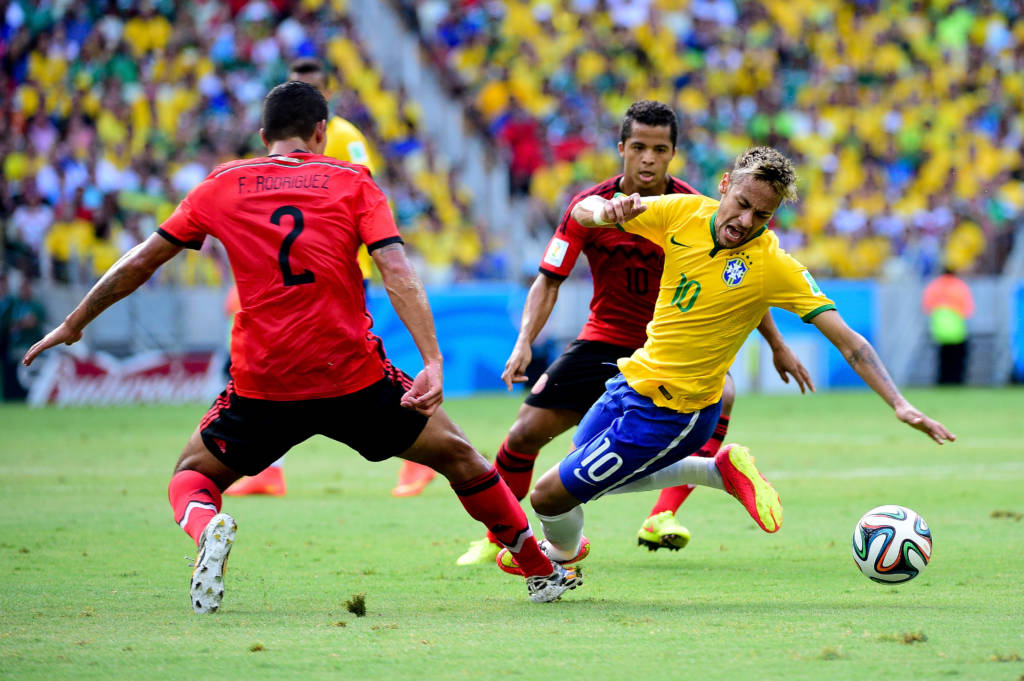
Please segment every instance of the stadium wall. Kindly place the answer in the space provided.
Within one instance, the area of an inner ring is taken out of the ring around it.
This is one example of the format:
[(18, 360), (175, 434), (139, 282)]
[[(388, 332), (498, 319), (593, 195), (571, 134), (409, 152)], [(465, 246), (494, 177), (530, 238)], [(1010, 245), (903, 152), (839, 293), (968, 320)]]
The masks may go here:
[[(499, 377), (518, 330), (526, 288), (500, 283), (465, 283), (428, 290), (439, 341), (445, 356), (446, 394), (453, 396), (505, 389)], [(228, 322), (222, 312), (223, 290), (158, 288), (139, 292), (112, 308), (86, 330), (85, 346), (125, 360), (147, 353), (225, 353)], [(835, 280), (820, 282), (851, 326), (873, 343), (900, 385), (931, 384), (934, 380), (935, 355), (927, 336), (927, 322), (919, 307), (921, 286)], [(971, 383), (999, 384), (1024, 374), (1024, 281), (1007, 282), (992, 279), (971, 281), (979, 311), (970, 324), (976, 346), (967, 375)], [(791, 313), (776, 310), (772, 313), (782, 333), (810, 370), (819, 389), (862, 387), (861, 381), (838, 352), (816, 330)], [(570, 280), (563, 284), (555, 311), (538, 343), (556, 354), (576, 335), (587, 315), (591, 288), (589, 281)], [(380, 288), (371, 287), (367, 300), (376, 332), (383, 340), (389, 356), (396, 365), (413, 374), (422, 366), (418, 351)], [(795, 386), (782, 384), (773, 370), (769, 348), (755, 333), (739, 354), (732, 372), (740, 391), (786, 392), (796, 390)], [(55, 288), (42, 292), (51, 324), (60, 321), (84, 292)]]

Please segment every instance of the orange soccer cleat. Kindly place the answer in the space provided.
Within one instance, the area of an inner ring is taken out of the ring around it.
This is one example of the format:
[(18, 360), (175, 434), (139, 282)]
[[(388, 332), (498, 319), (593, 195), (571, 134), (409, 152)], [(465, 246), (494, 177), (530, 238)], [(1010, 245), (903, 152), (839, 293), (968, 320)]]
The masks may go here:
[(783, 510), (779, 495), (769, 482), (762, 476), (754, 464), (754, 460), (746, 447), (733, 444), (721, 448), (715, 458), (715, 463), (722, 476), (726, 491), (740, 501), (754, 520), (765, 532), (774, 533), (781, 527), (783, 520)]
[(437, 475), (435, 470), (427, 466), (409, 461), (404, 461), (399, 473), (397, 485), (392, 489), (391, 494), (397, 497), (409, 497), (419, 495), (425, 488)]
[(230, 496), (265, 495), (274, 496), (284, 496), (286, 492), (286, 486), (282, 466), (271, 466), (254, 476), (241, 478), (226, 489), (223, 494)]

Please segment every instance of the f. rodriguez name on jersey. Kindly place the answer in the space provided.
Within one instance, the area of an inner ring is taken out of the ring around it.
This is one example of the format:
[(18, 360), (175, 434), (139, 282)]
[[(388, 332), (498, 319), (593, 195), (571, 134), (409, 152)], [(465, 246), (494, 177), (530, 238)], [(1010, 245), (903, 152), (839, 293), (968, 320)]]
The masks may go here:
[(303, 175), (269, 175), (241, 176), (237, 178), (237, 188), (238, 194), (249, 194), (284, 189), (328, 189), (329, 174), (311, 173)]

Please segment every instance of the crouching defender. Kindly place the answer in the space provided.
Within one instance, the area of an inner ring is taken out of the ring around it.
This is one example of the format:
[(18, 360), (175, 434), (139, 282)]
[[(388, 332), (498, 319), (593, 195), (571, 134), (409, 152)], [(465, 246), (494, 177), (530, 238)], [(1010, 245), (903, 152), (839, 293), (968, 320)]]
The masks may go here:
[[(430, 310), (421, 282), (407, 260), (386, 199), (364, 167), (323, 156), (328, 114), (326, 101), (315, 87), (295, 80), (274, 88), (264, 100), (261, 135), (269, 150), (266, 157), (231, 162), (218, 167), (186, 197), (159, 230), (113, 265), (64, 321), (29, 350), (23, 361), (27, 366), (47, 347), (78, 342), (86, 325), (108, 307), (138, 288), (162, 265), (186, 247), (198, 248), (208, 234), (219, 239), (228, 252), (241, 303), (232, 331), (232, 379), (193, 432), (175, 468), (168, 492), (175, 519), (200, 549), (190, 583), (190, 600), (196, 613), (216, 612), (224, 595), (223, 571), (236, 534), (236, 520), (221, 511), (222, 492), (242, 475), (255, 475), (297, 444), (318, 433), (346, 444), (373, 462), (396, 456), (432, 467), (448, 479), (463, 506), (509, 549), (523, 566), (530, 600), (548, 602), (581, 583), (580, 572), (553, 564), (539, 549), (522, 508), (494, 468), (476, 451), (442, 409), (442, 361)], [(408, 329), (424, 361), (423, 367), (414, 380), (390, 364), (379, 338), (372, 334), (356, 252), (366, 243), (398, 315)]]

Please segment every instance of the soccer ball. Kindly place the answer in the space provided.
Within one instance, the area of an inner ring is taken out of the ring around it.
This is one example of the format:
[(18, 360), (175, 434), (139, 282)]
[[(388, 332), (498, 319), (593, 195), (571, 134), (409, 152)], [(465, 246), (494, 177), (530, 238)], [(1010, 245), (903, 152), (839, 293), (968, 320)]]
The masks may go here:
[(930, 530), (924, 519), (913, 510), (897, 505), (884, 505), (870, 510), (857, 522), (852, 541), (852, 549), (854, 561), (864, 575), (875, 582), (891, 584), (909, 581), (918, 575), (929, 562), (932, 552), (932, 539)]

